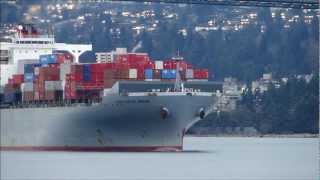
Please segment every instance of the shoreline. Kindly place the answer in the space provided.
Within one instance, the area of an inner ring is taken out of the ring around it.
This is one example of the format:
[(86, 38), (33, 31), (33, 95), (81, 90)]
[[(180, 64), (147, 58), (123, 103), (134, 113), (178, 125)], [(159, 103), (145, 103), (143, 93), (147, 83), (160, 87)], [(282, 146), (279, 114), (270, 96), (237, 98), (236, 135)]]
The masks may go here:
[(186, 134), (185, 137), (245, 137), (252, 138), (250, 137), (263, 138), (319, 138), (319, 134), (266, 134), (248, 135), (230, 134), (195, 134)]

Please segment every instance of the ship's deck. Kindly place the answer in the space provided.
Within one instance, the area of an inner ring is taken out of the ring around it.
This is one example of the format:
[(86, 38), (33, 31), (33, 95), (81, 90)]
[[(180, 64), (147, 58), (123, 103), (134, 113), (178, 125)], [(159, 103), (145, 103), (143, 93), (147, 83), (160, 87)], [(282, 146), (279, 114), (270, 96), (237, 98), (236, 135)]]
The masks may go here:
[(216, 94), (217, 93), (207, 92), (134, 92), (132, 93), (126, 93), (127, 96), (215, 96)]

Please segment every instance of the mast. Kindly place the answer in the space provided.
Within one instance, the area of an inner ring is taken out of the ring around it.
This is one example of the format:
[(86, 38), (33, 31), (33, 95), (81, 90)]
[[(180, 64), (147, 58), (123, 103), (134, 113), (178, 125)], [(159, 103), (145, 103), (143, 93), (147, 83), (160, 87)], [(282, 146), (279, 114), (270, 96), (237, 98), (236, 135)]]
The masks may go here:
[(183, 89), (183, 83), (181, 79), (180, 70), (180, 61), (184, 60), (183, 59), (183, 58), (179, 56), (179, 52), (178, 51), (178, 56), (173, 58), (175, 60), (176, 60), (177, 65), (176, 66), (176, 76), (174, 90), (175, 92), (179, 92), (183, 91), (184, 87)]

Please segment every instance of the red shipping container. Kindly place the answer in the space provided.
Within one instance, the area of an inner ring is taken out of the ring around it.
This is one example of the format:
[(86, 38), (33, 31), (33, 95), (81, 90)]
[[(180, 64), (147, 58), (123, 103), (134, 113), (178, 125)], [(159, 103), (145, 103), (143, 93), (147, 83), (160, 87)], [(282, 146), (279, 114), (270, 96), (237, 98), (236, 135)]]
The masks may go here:
[(97, 63), (95, 64), (91, 64), (91, 82), (98, 82), (103, 81), (104, 75), (104, 71), (107, 69), (112, 69), (113, 65), (113, 63)]
[(92, 64), (89, 64), (90, 68), (90, 71), (91, 73), (95, 72), (99, 72), (103, 71), (103, 67), (104, 68), (102, 64), (103, 63), (96, 63)]
[(111, 70), (106, 70), (104, 73), (104, 81), (108, 79), (114, 79), (115, 77), (115, 70), (113, 69)]
[(150, 60), (147, 54), (129, 54), (129, 59), (128, 59), (130, 64), (139, 64), (144, 65), (142, 64), (147, 64)]
[(145, 79), (144, 68), (138, 68), (137, 71), (137, 80), (144, 80)]
[(105, 63), (93, 63), (95, 64), (90, 64), (91, 73), (92, 72), (103, 72), (105, 68)]
[(53, 101), (57, 101), (62, 100), (63, 96), (62, 98), (62, 91), (45, 91), (45, 96), (44, 100)]
[(193, 78), (196, 79), (201, 79), (201, 70), (199, 69), (194, 69), (193, 72)]
[(178, 72), (180, 73), (180, 77), (184, 82), (186, 79), (186, 71), (184, 70)]
[(194, 66), (190, 63), (187, 63), (187, 69), (192, 69), (193, 67)]
[(40, 91), (45, 89), (45, 82), (44, 81), (40, 81), (40, 80), (36, 82), (37, 90)]
[(161, 71), (160, 70), (154, 69), (153, 72), (153, 79), (161, 79)]
[(35, 100), (34, 99), (34, 92), (32, 91), (27, 91), (23, 92), (22, 98), (23, 96), (23, 101), (28, 102)]
[(172, 62), (169, 60), (167, 60), (163, 62), (163, 68), (166, 69), (172, 69)]
[(6, 92), (20, 91), (20, 84), (6, 84), (4, 90)]
[(79, 95), (78, 95), (76, 90), (72, 90), (72, 89), (68, 92), (70, 92), (70, 99), (72, 99), (76, 100), (80, 99)]
[(91, 76), (91, 81), (89, 82), (98, 82), (103, 81), (103, 72), (98, 72), (100, 73), (92, 73)]
[(39, 93), (38, 91), (34, 91), (34, 100), (36, 101), (40, 100)]
[(112, 76), (116, 79), (129, 79), (129, 68), (117, 68), (112, 71)]
[(128, 64), (132, 66), (132, 68), (136, 68), (138, 66), (142, 66), (150, 61), (150, 59), (147, 54), (130, 53), (128, 54), (119, 55), (115, 60), (116, 64)]
[(100, 98), (100, 90), (77, 90), (77, 92), (76, 93), (79, 99), (91, 99), (91, 100)]
[(14, 85), (14, 80), (11, 78), (8, 79), (8, 84), (12, 85), (13, 83)]
[(37, 78), (34, 82), (34, 93), (35, 91), (34, 98), (36, 100), (44, 100), (45, 96), (44, 93), (45, 89), (44, 85), (44, 81), (41, 81), (40, 78), (38, 80)]
[(45, 91), (38, 91), (39, 95), (39, 100), (45, 100)]
[(129, 64), (129, 66), (127, 67), (135, 69), (141, 68), (144, 68), (144, 64)]
[(144, 69), (155, 69), (155, 63), (151, 61), (147, 62), (144, 66)]
[(208, 79), (209, 77), (209, 73), (208, 69), (201, 69), (201, 74), (203, 79)]
[(38, 84), (39, 80), (37, 79), (35, 79), (33, 83), (34, 91), (38, 91), (39, 87)]
[(114, 63), (106, 63), (104, 64), (105, 68), (106, 69), (113, 69), (115, 65)]
[(118, 55), (115, 60), (115, 63), (118, 64), (124, 63), (128, 63), (128, 55), (126, 54), (122, 54), (124, 55)]
[(104, 88), (111, 88), (113, 84), (114, 84), (116, 80), (115, 79), (115, 71), (114, 69), (112, 70), (106, 70), (104, 73)]
[(45, 100), (55, 100), (55, 91), (45, 91)]
[(22, 74), (16, 74), (14, 75), (13, 76), (13, 84), (20, 84), (24, 82), (24, 75)]
[(104, 88), (110, 88), (115, 84), (117, 80), (115, 79), (105, 79), (104, 84)]
[(179, 61), (178, 64), (179, 62), (179, 67), (180, 71), (185, 71), (188, 67), (188, 65), (186, 61)]
[(71, 80), (68, 80), (65, 85), (65, 90), (64, 94), (65, 94), (64, 98), (70, 100), (77, 100), (78, 98), (76, 92), (76, 82)]
[(41, 67), (39, 70), (39, 81), (58, 81), (60, 77), (60, 72), (59, 68), (55, 67)]
[(72, 81), (76, 81), (76, 75), (74, 74), (69, 74), (68, 80)]
[(114, 68), (115, 69), (129, 69), (130, 67), (129, 63), (115, 63)]
[(60, 68), (60, 64), (54, 63), (56, 64), (48, 64), (48, 67), (55, 68)]
[(193, 74), (194, 72), (194, 79), (208, 79), (209, 76), (208, 69), (194, 69)]
[(186, 70), (191, 65), (192, 68), (192, 65), (187, 63), (186, 61), (182, 60), (176, 61), (178, 60), (167, 60), (165, 61), (164, 62), (164, 69), (176, 69), (177, 67), (177, 63), (179, 63), (179, 66), (180, 70)]
[(56, 62), (60, 64), (65, 63), (66, 59), (66, 58), (64, 54), (55, 54), (56, 56)]
[(78, 64), (76, 65), (72, 65), (71, 68), (71, 73), (75, 81), (79, 82), (83, 81), (83, 65), (78, 65)]
[(103, 82), (80, 82), (82, 83), (78, 83), (76, 89), (79, 90), (102, 90), (103, 88)]
[(76, 88), (77, 82), (73, 81), (70, 81), (70, 90), (71, 92), (76, 91)]

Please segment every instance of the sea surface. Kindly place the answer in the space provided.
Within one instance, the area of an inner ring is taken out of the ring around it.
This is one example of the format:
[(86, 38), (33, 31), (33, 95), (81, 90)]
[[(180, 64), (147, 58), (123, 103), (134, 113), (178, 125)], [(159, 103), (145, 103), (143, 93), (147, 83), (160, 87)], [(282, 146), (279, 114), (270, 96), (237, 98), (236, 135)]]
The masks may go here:
[(95, 152), (35, 152), (1, 151), (1, 179), (109, 179), (114, 179), (118, 180), (123, 179), (146, 180), (159, 179), (178, 180), (187, 179), (194, 180), (199, 179), (248, 180), (319, 180), (319, 139), (315, 138), (253, 138), (191, 137), (184, 138), (184, 152), (161, 152), (139, 153)]

